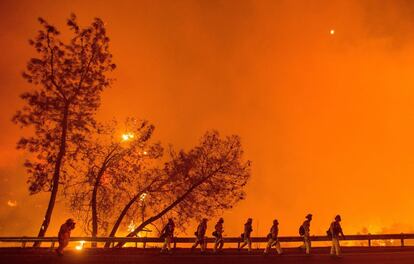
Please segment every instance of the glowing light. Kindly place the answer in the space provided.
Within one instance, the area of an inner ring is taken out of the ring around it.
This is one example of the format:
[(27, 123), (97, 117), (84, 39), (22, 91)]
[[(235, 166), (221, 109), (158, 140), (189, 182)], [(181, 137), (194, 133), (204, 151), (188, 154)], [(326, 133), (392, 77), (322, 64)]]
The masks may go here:
[(75, 246), (75, 249), (78, 250), (82, 250), (84, 246), (85, 242), (86, 241), (79, 241), (79, 245)]
[(7, 205), (10, 207), (16, 207), (17, 205), (17, 201), (15, 200), (8, 200)]
[(330, 32), (331, 35), (334, 35), (335, 34), (335, 30), (333, 29), (331, 29)]
[(140, 197), (140, 201), (144, 201), (147, 195), (147, 193), (142, 193)]
[(135, 230), (136, 226), (133, 220), (131, 220), (130, 224), (128, 226), (128, 232), (133, 232)]
[(143, 155), (147, 155), (148, 153), (149, 152), (145, 151), (144, 150)]
[(122, 141), (128, 141), (133, 139), (134, 138), (134, 134), (130, 132), (122, 134), (121, 139), (122, 137)]

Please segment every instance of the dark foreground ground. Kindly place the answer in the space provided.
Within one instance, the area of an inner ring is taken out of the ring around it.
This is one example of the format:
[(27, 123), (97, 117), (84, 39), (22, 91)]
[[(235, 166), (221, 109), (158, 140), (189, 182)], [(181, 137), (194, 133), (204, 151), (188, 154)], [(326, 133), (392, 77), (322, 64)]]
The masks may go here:
[(383, 247), (379, 248), (344, 248), (342, 258), (335, 258), (328, 256), (329, 249), (325, 248), (321, 248), (315, 249), (312, 256), (305, 256), (297, 249), (286, 249), (284, 256), (278, 256), (273, 253), (267, 256), (263, 256), (261, 251), (256, 251), (251, 254), (230, 249), (219, 255), (208, 253), (204, 255), (199, 254), (199, 252), (191, 253), (187, 250), (176, 250), (173, 255), (160, 255), (158, 250), (152, 249), (146, 249), (145, 252), (140, 249), (129, 248), (123, 249), (110, 249), (106, 250), (102, 249), (85, 249), (81, 251), (67, 250), (64, 257), (60, 257), (56, 256), (51, 249), (38, 249), (0, 248), (0, 263), (4, 264), (7, 263), (15, 264), (22, 263), (40, 263), (44, 264), (55, 263), (95, 263), (99, 264), (116, 263), (143, 263), (166, 264), (188, 264), (209, 263), (213, 264), (221, 263), (238, 264), (285, 263), (310, 263), (308, 264), (340, 263), (367, 264), (365, 263), (385, 264), (394, 263), (403, 264), (414, 263), (414, 247), (406, 247), (402, 248), (398, 247), (390, 248)]

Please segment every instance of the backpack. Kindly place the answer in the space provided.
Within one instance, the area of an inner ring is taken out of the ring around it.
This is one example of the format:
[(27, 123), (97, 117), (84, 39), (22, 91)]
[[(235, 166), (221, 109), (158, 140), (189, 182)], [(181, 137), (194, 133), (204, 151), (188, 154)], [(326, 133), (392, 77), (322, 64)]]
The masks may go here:
[(330, 227), (326, 232), (327, 235), (329, 239), (332, 239), (332, 233)]
[(218, 235), (217, 231), (214, 231), (213, 233), (212, 231), (212, 235), (217, 238), (220, 236)]
[(164, 239), (166, 236), (165, 232), (161, 234), (160, 237), (162, 239)]
[(200, 223), (194, 233), (195, 236), (198, 237), (199, 237), (199, 231), (201, 227), (201, 225)]
[(299, 235), (301, 236), (305, 235), (305, 230), (302, 224), (299, 229)]

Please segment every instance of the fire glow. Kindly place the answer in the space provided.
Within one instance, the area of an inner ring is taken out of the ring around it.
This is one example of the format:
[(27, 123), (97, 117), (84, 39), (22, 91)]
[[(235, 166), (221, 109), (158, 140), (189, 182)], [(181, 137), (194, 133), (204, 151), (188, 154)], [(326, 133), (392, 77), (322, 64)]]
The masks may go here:
[(147, 195), (147, 193), (142, 193), (140, 197), (140, 201), (142, 201), (142, 203), (145, 199)]
[(136, 226), (133, 220), (131, 220), (130, 224), (128, 226), (128, 232), (133, 232), (135, 230)]
[(79, 241), (79, 245), (75, 246), (75, 249), (79, 251), (83, 249), (85, 242), (86, 241)]
[(16, 207), (17, 205), (17, 201), (15, 200), (8, 200), (7, 205), (10, 207)]
[(130, 132), (122, 134), (121, 139), (122, 137), (122, 141), (128, 141), (133, 139), (134, 138), (134, 134)]

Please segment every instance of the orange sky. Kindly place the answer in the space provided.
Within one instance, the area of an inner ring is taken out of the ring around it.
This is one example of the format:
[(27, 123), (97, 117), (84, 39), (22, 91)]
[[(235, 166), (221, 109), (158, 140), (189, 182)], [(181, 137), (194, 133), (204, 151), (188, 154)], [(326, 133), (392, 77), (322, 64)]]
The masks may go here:
[[(395, 233), (414, 231), (414, 204), (412, 194), (414, 167), (414, 89), (414, 31), (414, 3), (407, 1), (355, 0), (331, 1), (214, 1), (154, 1), (24, 1), (2, 0), (0, 4), (0, 81), (0, 102), (2, 109), (0, 116), (0, 235), (36, 235), (46, 206), (46, 196), (28, 196), (22, 164), (23, 154), (13, 149), (21, 131), (9, 121), (21, 103), (17, 95), (31, 87), (19, 76), (32, 52), (27, 42), (39, 27), (36, 20), (39, 15), (61, 28), (70, 12), (75, 12), (83, 25), (97, 15), (106, 21), (114, 59), (118, 66), (114, 86), (105, 92), (99, 116), (102, 120), (134, 116), (151, 120), (157, 127), (155, 137), (167, 143), (186, 148), (195, 144), (204, 131), (214, 128), (225, 134), (241, 134), (248, 159), (253, 160), (253, 176), (247, 188), (247, 199), (225, 215), (227, 235), (238, 235), (246, 218), (250, 216), (259, 221), (259, 235), (265, 235), (274, 217), (279, 218), (281, 235), (297, 235), (298, 226), (308, 212), (314, 213), (313, 232), (323, 234), (335, 214), (342, 214), (344, 232), (355, 233), (368, 226), (371, 232), (378, 232), (385, 228)], [(60, 205), (55, 212), (49, 233), (53, 234), (62, 220), (68, 215)], [(17, 207), (7, 206), (7, 200), (17, 200)], [(334, 36), (328, 33), (335, 28)]]

